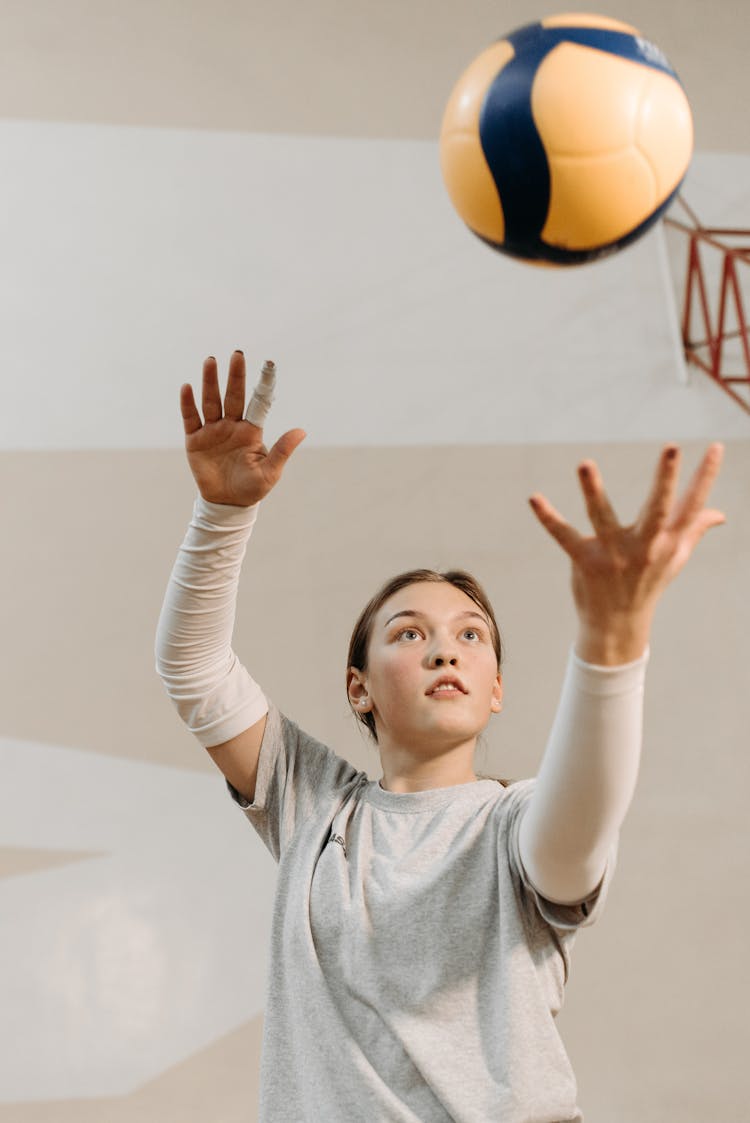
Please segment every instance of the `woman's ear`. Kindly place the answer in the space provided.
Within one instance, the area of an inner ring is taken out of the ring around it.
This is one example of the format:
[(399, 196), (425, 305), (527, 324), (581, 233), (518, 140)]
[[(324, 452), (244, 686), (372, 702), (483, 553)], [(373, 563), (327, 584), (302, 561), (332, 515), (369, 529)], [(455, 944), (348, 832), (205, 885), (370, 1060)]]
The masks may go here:
[(371, 704), (368, 693), (366, 678), (359, 669), (352, 667), (347, 671), (347, 690), (350, 703), (357, 712), (363, 714), (368, 712), (371, 708)]
[(500, 712), (502, 708), (503, 690), (502, 675), (498, 673), (495, 683), (493, 685), (492, 694), (491, 709), (492, 713), (496, 713)]

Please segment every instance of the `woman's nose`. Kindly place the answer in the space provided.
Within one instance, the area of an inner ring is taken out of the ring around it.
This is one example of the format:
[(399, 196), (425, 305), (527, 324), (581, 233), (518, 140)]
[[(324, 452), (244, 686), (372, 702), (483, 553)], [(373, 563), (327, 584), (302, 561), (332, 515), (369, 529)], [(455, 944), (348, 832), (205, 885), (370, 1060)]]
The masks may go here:
[(448, 665), (456, 665), (457, 661), (457, 657), (455, 655), (451, 655), (446, 652), (439, 654), (434, 654), (431, 659), (431, 665), (435, 667), (440, 667)]

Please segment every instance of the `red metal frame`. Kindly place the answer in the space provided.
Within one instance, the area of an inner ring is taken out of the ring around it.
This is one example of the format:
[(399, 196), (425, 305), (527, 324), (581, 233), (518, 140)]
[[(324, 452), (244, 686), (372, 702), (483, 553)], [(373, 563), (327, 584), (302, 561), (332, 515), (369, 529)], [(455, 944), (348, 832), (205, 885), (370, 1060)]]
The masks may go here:
[[(686, 360), (704, 371), (746, 411), (750, 414), (750, 334), (738, 269), (742, 266), (750, 266), (750, 229), (703, 227), (682, 197), (677, 200), (691, 218), (692, 226), (666, 217), (665, 224), (689, 235), (689, 244), (682, 328), (682, 336)], [(717, 321), (713, 324), (709, 305), (707, 280), (701, 250), (709, 249), (721, 252), (723, 259), (721, 273)], [(724, 345), (729, 339), (739, 339), (743, 373), (726, 369)], [(738, 330), (728, 330), (727, 323), (730, 300), (734, 302)], [(693, 316), (697, 295), (699, 308)]]

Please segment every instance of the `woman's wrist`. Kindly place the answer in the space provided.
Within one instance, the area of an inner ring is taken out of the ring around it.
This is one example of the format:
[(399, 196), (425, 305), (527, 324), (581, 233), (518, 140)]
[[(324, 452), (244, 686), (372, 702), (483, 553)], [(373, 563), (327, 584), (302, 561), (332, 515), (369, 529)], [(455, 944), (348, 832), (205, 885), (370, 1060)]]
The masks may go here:
[(649, 646), (652, 616), (648, 614), (643, 616), (626, 617), (617, 621), (597, 622), (580, 621), (574, 648), (575, 654), (584, 662), (601, 666), (614, 666), (633, 662), (641, 657)]
[(204, 498), (199, 492), (195, 500), (194, 508), (196, 513), (211, 524), (226, 527), (252, 525), (255, 521), (260, 504), (260, 502), (247, 506), (214, 503)]

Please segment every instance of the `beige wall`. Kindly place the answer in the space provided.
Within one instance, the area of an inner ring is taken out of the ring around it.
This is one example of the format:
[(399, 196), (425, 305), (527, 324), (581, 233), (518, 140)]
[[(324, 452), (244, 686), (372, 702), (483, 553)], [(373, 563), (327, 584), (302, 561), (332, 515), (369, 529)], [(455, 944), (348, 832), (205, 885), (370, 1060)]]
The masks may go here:
[[(530, 0), (462, 0), (461, 5), (420, 0), (312, 0), (96, 0), (42, 0), (31, 5), (20, 0), (2, 0), (3, 34), (0, 44), (0, 114), (11, 118), (356, 137), (431, 138), (436, 136), (446, 98), (459, 73), (483, 47), (518, 27), (565, 6), (538, 6)], [(750, 28), (750, 8), (740, 0), (658, 0), (598, 0), (594, 10), (632, 24), (665, 51), (691, 96), (699, 151), (747, 152), (750, 144), (744, 115), (746, 45)]]

